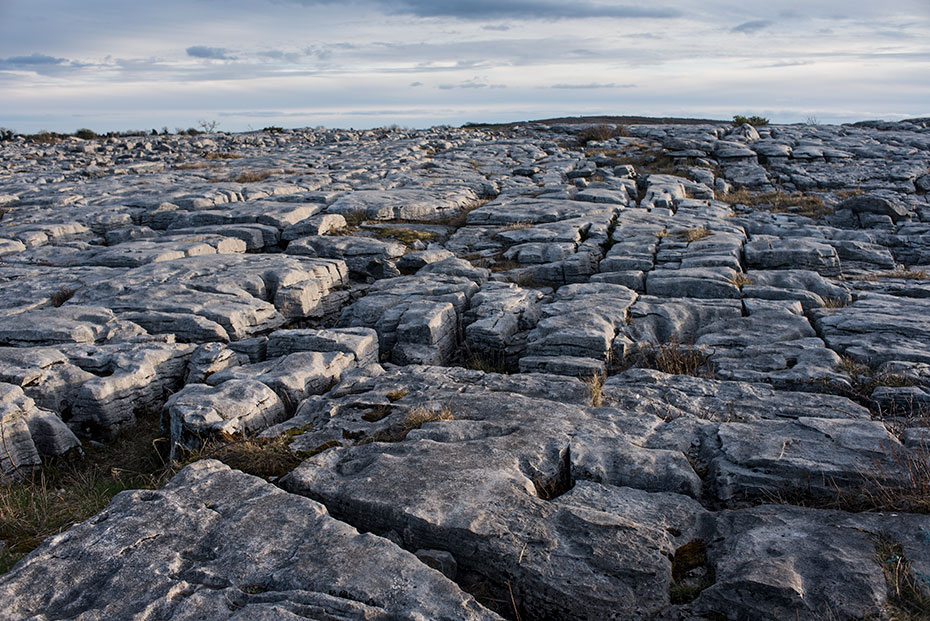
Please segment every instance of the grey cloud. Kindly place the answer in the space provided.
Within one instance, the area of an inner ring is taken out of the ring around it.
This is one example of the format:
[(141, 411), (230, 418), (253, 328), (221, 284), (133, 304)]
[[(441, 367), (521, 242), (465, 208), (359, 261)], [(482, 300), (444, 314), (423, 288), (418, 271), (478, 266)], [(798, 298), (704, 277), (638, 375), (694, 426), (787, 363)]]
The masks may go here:
[(479, 89), (483, 88), (498, 89), (506, 88), (506, 85), (500, 84), (494, 84), (488, 83), (486, 79), (476, 77), (471, 79), (454, 84), (441, 84), (438, 88), (442, 90), (461, 89)]
[(226, 48), (222, 48), (203, 46), (193, 46), (186, 48), (187, 56), (204, 59), (227, 60), (233, 60), (236, 58), (228, 56), (227, 52), (230, 52)]
[(16, 56), (5, 58), (0, 58), (0, 71), (30, 71), (38, 74), (49, 75), (87, 66), (86, 64), (70, 61), (65, 58), (59, 58), (37, 53), (26, 56)]
[(267, 58), (273, 60), (283, 61), (293, 63), (299, 62), (301, 55), (296, 53), (289, 52), (285, 52), (281, 50), (268, 50), (256, 53), (260, 57)]
[(753, 34), (762, 30), (770, 26), (774, 22), (767, 20), (754, 20), (742, 23), (732, 28), (731, 27), (731, 32), (737, 32), (747, 34)]
[(423, 86), (423, 83), (419, 81), (417, 81), (410, 83), (409, 87), (418, 87)]
[[(682, 12), (677, 9), (656, 7), (650, 8), (628, 5), (612, 5), (588, 0), (571, 3), (554, 0), (371, 0), (387, 13), (410, 14), (421, 17), (450, 17), (469, 20), (477, 20), (503, 18), (511, 18), (528, 20), (539, 19), (564, 19), (597, 17), (604, 18), (672, 18), (681, 16)], [(295, 0), (306, 5), (333, 4), (333, 0)]]
[(636, 84), (599, 83), (574, 84), (561, 83), (552, 85), (550, 88), (555, 89), (581, 89), (585, 90), (592, 89), (603, 89), (626, 88), (636, 88)]
[(28, 56), (17, 56), (4, 59), (0, 59), (0, 63), (5, 65), (16, 66), (54, 65), (61, 65), (68, 61), (63, 58), (57, 58), (42, 54), (34, 53)]
[(510, 30), (511, 26), (500, 24), (502, 25), (486, 25), (482, 26), (482, 30), (495, 31), (506, 31)]

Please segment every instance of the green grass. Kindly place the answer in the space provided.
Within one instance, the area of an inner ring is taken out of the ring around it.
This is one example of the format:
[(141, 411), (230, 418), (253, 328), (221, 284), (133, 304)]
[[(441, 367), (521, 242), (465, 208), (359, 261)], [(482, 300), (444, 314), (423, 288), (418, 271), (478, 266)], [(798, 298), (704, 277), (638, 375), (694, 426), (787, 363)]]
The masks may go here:
[(123, 490), (160, 487), (178, 470), (162, 456), (167, 449), (167, 440), (161, 437), (158, 413), (141, 414), (137, 425), (105, 446), (84, 444), (85, 458), (66, 457), (49, 460), (37, 474), (23, 481), (0, 487), (0, 537), (7, 545), (0, 554), (0, 573), (7, 571), (23, 556), (36, 547), (45, 539), (89, 518), (104, 508), (115, 494)]
[(375, 236), (379, 238), (389, 238), (394, 239), (408, 246), (418, 241), (425, 241), (434, 239), (440, 236), (437, 233), (420, 231), (408, 228), (394, 227), (385, 227), (376, 229)]

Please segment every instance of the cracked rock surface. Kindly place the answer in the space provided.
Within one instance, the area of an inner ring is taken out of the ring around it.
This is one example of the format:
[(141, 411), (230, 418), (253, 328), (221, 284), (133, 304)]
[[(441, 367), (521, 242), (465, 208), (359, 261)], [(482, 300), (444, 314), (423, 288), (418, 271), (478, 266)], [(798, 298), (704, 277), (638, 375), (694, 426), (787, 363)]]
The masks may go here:
[(101, 513), (48, 540), (0, 578), (0, 618), (477, 619), (892, 619), (914, 604), (902, 601), (900, 579), (930, 602), (927, 492), (930, 483), (930, 119), (829, 126), (638, 125), (598, 128), (598, 141), (584, 124), (509, 126), (503, 129), (322, 130), (112, 138), (41, 145), (18, 137), (0, 146), (0, 493), (62, 456), (80, 460), (82, 447), (131, 432), (139, 417), (157, 412), (172, 457), (249, 439), (283, 446), (301, 464), (269, 482), (206, 459), (184, 468), (162, 489), (120, 493)]

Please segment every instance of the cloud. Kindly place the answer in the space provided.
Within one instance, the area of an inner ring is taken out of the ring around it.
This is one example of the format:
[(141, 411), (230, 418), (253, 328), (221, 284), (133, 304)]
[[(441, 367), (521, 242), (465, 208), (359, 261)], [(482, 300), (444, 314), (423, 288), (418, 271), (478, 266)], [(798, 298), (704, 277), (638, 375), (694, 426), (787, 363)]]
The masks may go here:
[(486, 25), (482, 26), (482, 30), (493, 31), (507, 31), (511, 28), (509, 25), (502, 24), (498, 25)]
[(483, 88), (498, 89), (506, 88), (506, 85), (500, 84), (492, 84), (488, 82), (486, 78), (475, 77), (469, 80), (463, 81), (456, 84), (441, 84), (438, 88), (442, 90), (463, 89), (481, 89)]
[(28, 56), (17, 56), (4, 59), (0, 59), (0, 63), (13, 66), (59, 65), (65, 64), (68, 59), (58, 58), (42, 54), (34, 53)]
[(0, 71), (26, 71), (44, 75), (50, 75), (76, 68), (86, 67), (88, 65), (63, 58), (54, 57), (44, 54), (34, 53), (27, 56), (16, 56), (5, 58), (0, 58)]
[(420, 87), (424, 85), (423, 82), (417, 81), (416, 81), (409, 84), (410, 87)]
[(747, 34), (754, 34), (772, 25), (774, 22), (767, 20), (755, 20), (742, 23), (732, 28), (731, 27), (731, 32), (737, 32)]
[[(510, 18), (527, 20), (589, 18), (672, 18), (681, 16), (682, 12), (677, 9), (656, 7), (644, 7), (629, 5), (616, 5), (588, 0), (569, 3), (558, 0), (371, 0), (387, 13), (400, 14), (410, 14), (420, 17), (449, 17), (468, 20)], [(333, 0), (295, 0), (305, 5), (333, 4)]]
[(283, 61), (291, 63), (296, 63), (300, 61), (301, 55), (297, 53), (289, 52), (285, 52), (281, 50), (258, 51), (257, 56), (272, 60)]
[(636, 84), (599, 83), (598, 83), (592, 82), (593, 83), (577, 84), (570, 84), (562, 83), (553, 85), (548, 88), (557, 89), (603, 89), (626, 88), (637, 88)]
[(228, 50), (226, 48), (222, 48), (202, 46), (193, 46), (186, 48), (187, 55), (194, 58), (221, 60), (235, 60), (235, 58), (227, 55)]

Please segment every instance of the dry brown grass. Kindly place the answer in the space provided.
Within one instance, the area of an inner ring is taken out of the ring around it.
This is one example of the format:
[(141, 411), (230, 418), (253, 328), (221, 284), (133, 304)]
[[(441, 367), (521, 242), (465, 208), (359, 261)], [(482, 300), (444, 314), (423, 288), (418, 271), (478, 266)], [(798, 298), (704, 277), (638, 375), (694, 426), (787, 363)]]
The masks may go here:
[(242, 171), (238, 176), (233, 179), (234, 182), (239, 183), (250, 183), (259, 182), (264, 180), (271, 176), (271, 171)]
[(398, 389), (387, 393), (386, 397), (390, 402), (395, 402), (401, 399), (406, 396), (410, 392), (406, 389)]
[(729, 281), (734, 285), (741, 290), (744, 286), (753, 284), (750, 277), (743, 273), (738, 273)]
[(399, 442), (405, 439), (410, 431), (421, 428), (425, 424), (431, 422), (454, 420), (451, 410), (447, 405), (439, 408), (434, 408), (427, 405), (414, 408), (407, 413), (399, 424), (380, 431), (361, 443), (380, 442)]
[(669, 342), (661, 345), (653, 345), (641, 352), (633, 366), (651, 369), (673, 375), (688, 375), (713, 379), (714, 375), (713, 368), (706, 356), (699, 349), (674, 342)]
[(212, 165), (206, 162), (184, 162), (174, 166), (174, 169), (179, 170), (196, 170), (203, 169), (212, 168)]
[(224, 160), (237, 159), (242, 157), (240, 154), (228, 152), (209, 152), (201, 154), (203, 158), (209, 160)]
[(412, 245), (415, 241), (425, 241), (434, 239), (440, 236), (437, 233), (431, 232), (418, 231), (413, 229), (397, 227), (385, 227), (376, 230), (375, 236), (379, 238), (392, 238), (408, 246)]
[(467, 224), (467, 217), (470, 212), (483, 206), (490, 202), (490, 199), (481, 199), (456, 211), (452, 214), (431, 222), (437, 224), (457, 229)]
[(743, 188), (718, 197), (717, 200), (733, 204), (739, 204), (766, 210), (776, 213), (790, 213), (816, 219), (833, 214), (833, 209), (824, 204), (819, 197), (800, 193), (790, 194), (779, 191), (759, 193), (753, 193)]
[(892, 621), (916, 621), (930, 619), (930, 595), (926, 583), (916, 577), (909, 561), (905, 556), (903, 546), (898, 542), (886, 537), (878, 537), (875, 542), (876, 559), (883, 571), (888, 593), (888, 608), (885, 612)]
[(897, 270), (881, 272), (860, 277), (860, 280), (872, 282), (876, 282), (884, 280), (917, 280), (921, 281), (930, 280), (930, 275), (924, 270), (902, 269)]
[(590, 403), (593, 407), (600, 407), (603, 402), (603, 394), (602, 390), (604, 381), (604, 377), (599, 373), (593, 373), (590, 377), (583, 380), (587, 389)]
[(706, 225), (702, 225), (702, 226), (677, 232), (674, 234), (681, 240), (689, 243), (703, 239), (710, 235), (710, 231)]

